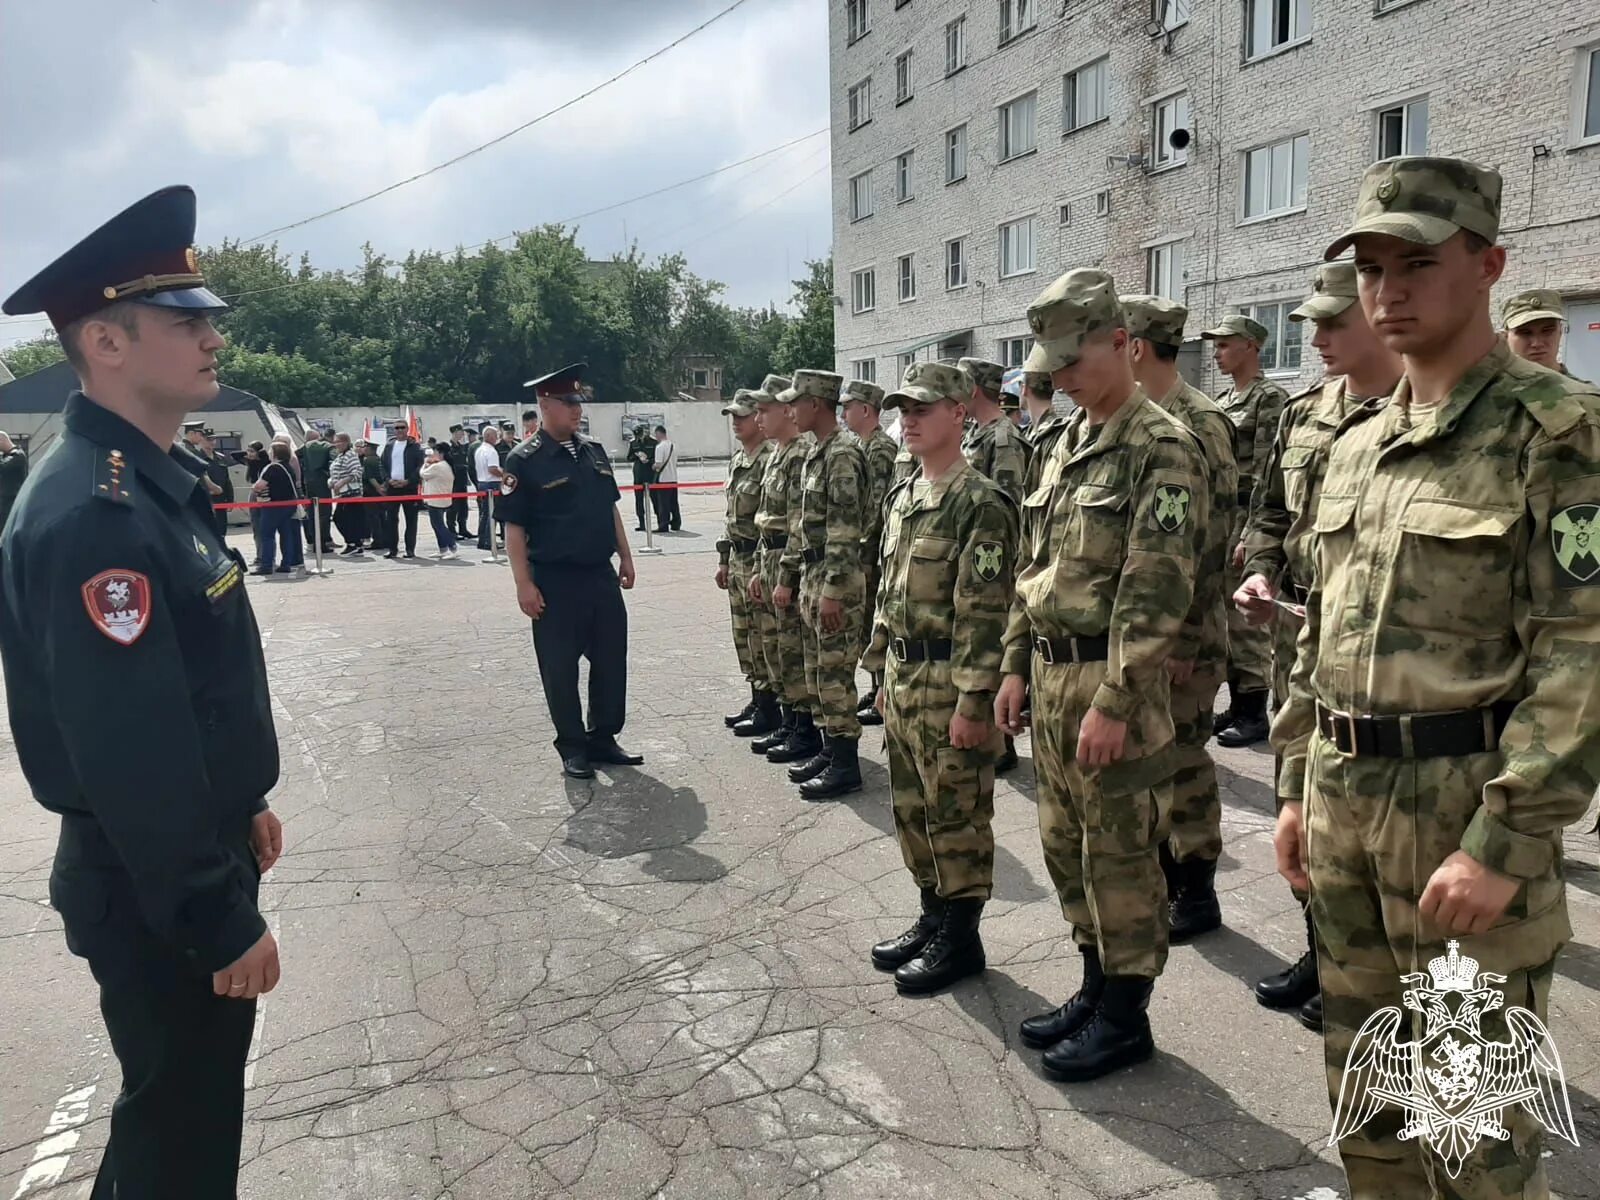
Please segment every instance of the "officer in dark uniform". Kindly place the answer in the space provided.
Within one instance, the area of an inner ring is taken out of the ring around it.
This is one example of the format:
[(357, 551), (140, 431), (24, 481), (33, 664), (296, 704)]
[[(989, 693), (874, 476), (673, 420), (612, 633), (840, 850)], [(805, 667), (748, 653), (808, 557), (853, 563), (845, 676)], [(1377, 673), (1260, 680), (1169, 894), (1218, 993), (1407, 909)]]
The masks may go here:
[(475, 489), (475, 474), (473, 460), (473, 448), (467, 441), (464, 424), (457, 423), (449, 426), (450, 440), (442, 445), (441, 452), (445, 461), (452, 467), (452, 489), (458, 496), (452, 500), (447, 522), (459, 538), (470, 538), (475, 536), (467, 527), (468, 500), (464, 494)]
[[(625, 723), (627, 615), (620, 588), (633, 588), (635, 564), (617, 504), (620, 494), (605, 447), (578, 434), (584, 397), (578, 386), (587, 364), (576, 364), (530, 382), (539, 397), (543, 418), (542, 431), (514, 448), (507, 460), (497, 514), (505, 520), (506, 545), (521, 610), (533, 620), (533, 637), (547, 703), (557, 733), (555, 744), (567, 776), (581, 779), (593, 777), (593, 762), (637, 766), (644, 758), (621, 749), (615, 739)], [(578, 693), (579, 656), (589, 659), (589, 713), (587, 727)], [(612, 554), (620, 556), (619, 570), (611, 567)]]
[(184, 415), (216, 397), (215, 356), (225, 343), (209, 320), (227, 306), (205, 286), (194, 257), (195, 195), (185, 186), (156, 192), (123, 212), (36, 275), (2, 305), (7, 314), (47, 313), (84, 388), (67, 399), (61, 442), (23, 487), (0, 558), (0, 647), (17, 755), (35, 798), (62, 819), (49, 890), (72, 952), (88, 960), (123, 1079), (93, 1195), (98, 1200), (223, 1200), (236, 1194), (246, 1064), (258, 995), (274, 988), (279, 976), (277, 947), (257, 908), (258, 879), (282, 851), (281, 827), (265, 803), (280, 771), (259, 631), (243, 583), (242, 560), (217, 538), (205, 489), (172, 444)]

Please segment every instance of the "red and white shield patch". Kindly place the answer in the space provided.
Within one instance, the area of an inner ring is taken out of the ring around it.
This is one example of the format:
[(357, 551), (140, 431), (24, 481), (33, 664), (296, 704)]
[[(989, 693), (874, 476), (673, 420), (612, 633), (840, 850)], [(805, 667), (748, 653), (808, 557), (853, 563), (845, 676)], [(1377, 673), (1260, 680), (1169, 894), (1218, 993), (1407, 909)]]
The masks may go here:
[(137, 641), (149, 624), (152, 592), (148, 576), (139, 572), (123, 569), (112, 569), (100, 573), (81, 585), (86, 609), (94, 625), (106, 636), (119, 644), (130, 645)]
[(501, 478), (501, 490), (506, 494), (510, 494), (516, 490), (518, 483), (518, 476), (508, 473)]

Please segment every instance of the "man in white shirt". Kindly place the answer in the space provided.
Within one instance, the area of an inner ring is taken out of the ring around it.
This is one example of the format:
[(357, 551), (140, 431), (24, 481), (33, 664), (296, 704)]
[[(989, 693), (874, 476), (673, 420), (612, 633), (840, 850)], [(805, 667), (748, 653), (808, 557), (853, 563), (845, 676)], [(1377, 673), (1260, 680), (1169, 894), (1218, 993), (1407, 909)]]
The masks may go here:
[(654, 455), (654, 475), (656, 483), (674, 485), (654, 491), (652, 495), (656, 512), (658, 533), (681, 530), (682, 522), (677, 484), (678, 480), (675, 446), (668, 438), (665, 426), (657, 425), (655, 429), (656, 445)]
[[(474, 449), (474, 464), (480, 492), (499, 494), (503, 473), (498, 448), (501, 433), (493, 424), (484, 426), (481, 440)], [(479, 521), (478, 548), (493, 551), (493, 523), (489, 517), (490, 499), (488, 495), (480, 495), (478, 499)]]

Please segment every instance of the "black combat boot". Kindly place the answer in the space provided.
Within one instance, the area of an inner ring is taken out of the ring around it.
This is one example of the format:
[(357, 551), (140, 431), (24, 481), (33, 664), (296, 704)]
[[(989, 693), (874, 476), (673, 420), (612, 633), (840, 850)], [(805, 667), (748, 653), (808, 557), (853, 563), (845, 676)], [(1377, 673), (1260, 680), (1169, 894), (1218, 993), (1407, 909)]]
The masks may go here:
[(876, 675), (873, 675), (873, 686), (859, 698), (856, 713), (858, 721), (864, 725), (880, 725), (884, 722), (882, 715), (877, 711), (876, 702), (881, 685)]
[(734, 727), (734, 732), (737, 737), (745, 738), (766, 736), (780, 727), (784, 719), (776, 696), (769, 691), (757, 690), (755, 698), (755, 708), (751, 716)]
[(861, 789), (863, 782), (860, 772), (858, 755), (859, 739), (834, 736), (831, 740), (830, 759), (825, 771), (800, 785), (801, 796), (807, 800), (821, 800), (835, 798)]
[(789, 767), (787, 775), (792, 782), (801, 783), (815, 778), (823, 773), (831, 762), (833, 742), (833, 737), (825, 732), (822, 735), (822, 745), (816, 754)]
[(1239, 682), (1235, 675), (1229, 673), (1226, 678), (1229, 697), (1229, 706), (1222, 713), (1214, 713), (1212, 719), (1212, 733), (1215, 737), (1230, 727), (1237, 718), (1236, 712)]
[(797, 711), (795, 728), (782, 743), (769, 749), (766, 756), (769, 762), (780, 764), (798, 762), (811, 757), (822, 747), (821, 733), (815, 726), (812, 714), (808, 711)]
[(996, 762), (995, 771), (997, 775), (1003, 775), (1016, 768), (1019, 764), (1019, 759), (1016, 751), (1014, 738), (1009, 734), (1005, 736), (1003, 753)]
[(741, 710), (735, 713), (725, 715), (724, 720), (726, 726), (731, 729), (750, 718), (756, 710), (757, 698), (757, 691), (752, 683), (750, 698)]
[(1322, 995), (1320, 990), (1296, 1011), (1296, 1019), (1307, 1029), (1320, 1034), (1324, 1029), (1323, 1014), (1323, 1000)]
[(871, 959), (874, 966), (881, 970), (892, 971), (915, 958), (939, 928), (944, 910), (944, 902), (934, 887), (923, 887), (921, 891), (921, 912), (917, 920), (906, 930), (896, 937), (874, 945), (871, 950)]
[(1154, 1042), (1146, 1011), (1153, 989), (1153, 979), (1136, 976), (1106, 976), (1100, 1002), (1090, 1019), (1077, 1033), (1046, 1050), (1041, 1059), (1043, 1070), (1049, 1077), (1072, 1082), (1084, 1082), (1100, 1078), (1117, 1070), (1149, 1059), (1154, 1054)]
[(1104, 978), (1097, 945), (1079, 947), (1083, 962), (1083, 971), (1080, 989), (1064, 1004), (1048, 1012), (1024, 1019), (1020, 1025), (1020, 1039), (1030, 1047), (1044, 1049), (1071, 1036), (1089, 1022), (1100, 1000), (1103, 989)]
[(779, 723), (767, 734), (754, 737), (750, 744), (753, 753), (762, 754), (784, 743), (794, 731), (798, 717), (798, 713), (787, 704), (779, 704)]
[(1300, 1008), (1319, 995), (1319, 984), (1317, 972), (1315, 934), (1309, 907), (1305, 913), (1308, 949), (1296, 962), (1284, 971), (1269, 976), (1256, 983), (1254, 990), (1258, 1002), (1264, 1006), (1275, 1009)]
[(1268, 697), (1267, 690), (1245, 692), (1233, 700), (1230, 711), (1233, 717), (1228, 727), (1217, 736), (1218, 745), (1234, 748), (1247, 746), (1266, 740), (1269, 733), (1270, 725), (1266, 710)]
[(1220, 927), (1222, 923), (1219, 903), (1214, 886), (1217, 862), (1196, 857), (1176, 863), (1175, 869), (1178, 886), (1175, 892), (1169, 891), (1170, 944), (1179, 945)]
[(931, 993), (984, 970), (987, 963), (979, 934), (979, 921), (986, 901), (979, 899), (955, 899), (946, 901), (939, 927), (916, 957), (900, 966), (895, 972), (895, 986), (900, 993), (914, 995)]

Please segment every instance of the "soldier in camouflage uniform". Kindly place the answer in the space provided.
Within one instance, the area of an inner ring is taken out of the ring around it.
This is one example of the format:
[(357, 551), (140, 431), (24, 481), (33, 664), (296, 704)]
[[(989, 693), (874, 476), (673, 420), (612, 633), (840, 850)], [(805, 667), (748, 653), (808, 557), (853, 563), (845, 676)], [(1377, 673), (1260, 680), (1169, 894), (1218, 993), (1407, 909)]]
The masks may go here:
[[(1500, 339), (1490, 316), (1490, 290), (1505, 268), (1498, 232), (1502, 180), (1496, 171), (1457, 159), (1402, 157), (1376, 162), (1363, 177), (1353, 226), (1327, 249), (1330, 259), (1354, 243), (1362, 307), (1378, 335), (1405, 358), (1405, 374), (1387, 405), (1353, 413), (1334, 440), (1313, 522), (1316, 562), (1290, 695), (1272, 730), (1287, 776), (1304, 771), (1304, 801), (1283, 804), (1276, 833), (1279, 868), (1293, 886), (1310, 887), (1324, 1005), (1329, 1095), (1336, 1098), (1356, 1031), (1381, 1008), (1402, 1005), (1402, 973), (1421, 972), (1454, 941), (1505, 982), (1483, 1014), (1482, 1034), (1491, 1042), (1507, 1037), (1506, 1009), (1523, 1006), (1545, 1020), (1556, 955), (1571, 934), (1562, 861), (1562, 829), (1583, 815), (1600, 777), (1600, 729), (1594, 717), (1600, 674), (1600, 563), (1589, 540), (1600, 506), (1600, 390), (1521, 360)], [(1410, 1136), (1404, 1111), (1386, 1103), (1338, 1142), (1352, 1196), (1546, 1197), (1540, 1120), (1517, 1103), (1498, 1113), (1507, 1137), (1482, 1136), (1451, 1177), (1425, 1139)], [(1401, 1045), (1423, 1034), (1423, 1013), (1402, 1008)], [(1425, 1073), (1399, 1086), (1433, 1089)]]
[[(1323, 265), (1317, 275), (1312, 296), (1289, 316), (1292, 321), (1314, 321), (1313, 345), (1323, 357), (1326, 379), (1287, 402), (1266, 468), (1255, 489), (1245, 537), (1245, 581), (1233, 599), (1250, 622), (1271, 626), (1274, 636), (1273, 692), (1280, 706), (1286, 698), (1301, 621), (1286, 605), (1303, 609), (1314, 564), (1312, 524), (1319, 490), (1336, 429), (1357, 407), (1382, 403), (1399, 380), (1404, 365), (1371, 328), (1359, 303), (1355, 264), (1342, 261)], [(1260, 980), (1254, 988), (1258, 1001), (1269, 1008), (1294, 1009), (1303, 1025), (1321, 1031), (1322, 1005), (1316, 977), (1315, 938), (1305, 892), (1297, 891), (1294, 896), (1306, 912), (1307, 952), (1287, 969)], [(1284, 778), (1280, 769), (1275, 790), (1279, 805), (1286, 799), (1303, 800), (1303, 773)]]
[[(1261, 374), (1260, 352), (1268, 337), (1268, 329), (1251, 318), (1237, 313), (1225, 315), (1217, 325), (1201, 335), (1215, 343), (1215, 365), (1233, 379), (1233, 386), (1216, 398), (1235, 428), (1235, 455), (1240, 487), (1234, 531), (1235, 548), (1241, 541), (1257, 474), (1264, 468), (1279, 422), (1286, 392)], [(1229, 657), (1229, 708), (1214, 721), (1219, 744), (1242, 747), (1266, 738), (1268, 727), (1267, 707), (1272, 655), (1271, 635), (1266, 629), (1252, 626), (1231, 606), (1228, 611)], [(1243, 562), (1235, 549), (1231, 563), (1236, 570)], [(1243, 576), (1233, 576), (1235, 588)]]
[(1570, 372), (1561, 361), (1560, 352), (1565, 324), (1561, 295), (1557, 292), (1541, 288), (1519, 293), (1507, 299), (1502, 306), (1502, 324), (1508, 344), (1515, 353), (1529, 361), (1570, 376)]
[(992, 886), (994, 758), (1001, 737), (993, 724), (993, 699), (1001, 678), (1001, 646), (1012, 594), (1017, 532), (1016, 508), (997, 486), (970, 467), (960, 452), (967, 394), (962, 371), (946, 364), (919, 363), (908, 369), (902, 386), (884, 402), (902, 408), (905, 437), (923, 464), (918, 478), (894, 488), (887, 512), (877, 621), (865, 661), (870, 670), (888, 668), (882, 698), (896, 832), (904, 860), (921, 892), (921, 915), (905, 933), (872, 947), (872, 962), (893, 972), (900, 992), (928, 993), (984, 969), (986, 963), (977, 925)]
[[(750, 591), (758, 534), (755, 519), (760, 504), (763, 472), (770, 447), (759, 428), (755, 392), (740, 388), (722, 412), (731, 418), (734, 435), (740, 444), (730, 460), (725, 488), (726, 512), (724, 536), (717, 542), (719, 564), (715, 578), (718, 587), (728, 592), (735, 650), (741, 668), (750, 686), (750, 700), (742, 710), (723, 718), (730, 730), (755, 721), (763, 735), (781, 724), (777, 698), (772, 689), (757, 632)], [(754, 729), (745, 736), (758, 736)]]
[(975, 358), (962, 358), (959, 364), (972, 381), (971, 399), (968, 404), (973, 423), (963, 442), (962, 451), (968, 462), (981, 473), (992, 480), (1016, 502), (1021, 503), (1029, 460), (1029, 445), (1023, 434), (1004, 413), (1000, 405), (1004, 368), (998, 364)]
[[(882, 429), (879, 417), (885, 391), (878, 385), (861, 381), (853, 381), (845, 385), (844, 421), (850, 431), (860, 443), (866, 460), (867, 480), (866, 522), (862, 540), (862, 559), (866, 576), (865, 592), (866, 608), (862, 625), (862, 652), (872, 633), (874, 605), (878, 583), (879, 553), (886, 499), (894, 480), (894, 463), (900, 448)], [(881, 681), (880, 673), (868, 670), (872, 685), (857, 700), (857, 719), (862, 724), (881, 724), (882, 718), (877, 711), (876, 700)]]
[(1195, 589), (1194, 606), (1167, 671), (1171, 677), (1171, 707), (1179, 764), (1174, 776), (1169, 838), (1161, 845), (1161, 856), (1169, 897), (1169, 943), (1178, 945), (1221, 926), (1220, 906), (1215, 889), (1215, 875), (1222, 848), (1220, 798), (1215, 767), (1207, 749), (1216, 698), (1227, 664), (1230, 558), (1233, 546), (1238, 486), (1231, 424), (1216, 404), (1182, 378), (1176, 365), (1188, 311), (1183, 305), (1155, 295), (1121, 297), (1133, 346), (1134, 376), (1156, 404), (1186, 426), (1197, 438), (1205, 459), (1211, 512)]
[[(1024, 371), (1022, 378), (1022, 397), (1031, 417), (1031, 424), (1026, 432), (1031, 451), (1023, 495), (1029, 494), (1037, 489), (1042, 473), (1056, 442), (1069, 424), (1070, 412), (1058, 407), (1055, 401), (1055, 389), (1049, 373)], [(1070, 405), (1071, 411), (1075, 411), (1076, 405)]]
[(1074, 270), (1055, 281), (1027, 311), (1037, 341), (1026, 368), (1046, 372), (1081, 405), (1046, 465), (1040, 487), (1024, 501), (1017, 587), (1005, 639), (1004, 678), (996, 703), (997, 724), (1016, 733), (1031, 693), (1039, 820), (1045, 860), (1085, 964), (1082, 988), (1066, 1005), (1022, 1022), (1025, 1043), (1047, 1048), (1042, 1065), (1053, 1077), (1087, 1081), (1154, 1053), (1146, 1006), (1167, 954), (1167, 896), (1156, 848), (1164, 835), (1176, 760), (1167, 671), (1193, 605), (1195, 577), (1209, 523), (1204, 461), (1194, 436), (1151, 401), (1133, 379), (1125, 321), (1111, 276), (1099, 270)]

